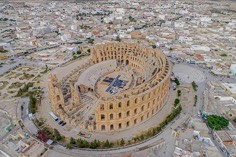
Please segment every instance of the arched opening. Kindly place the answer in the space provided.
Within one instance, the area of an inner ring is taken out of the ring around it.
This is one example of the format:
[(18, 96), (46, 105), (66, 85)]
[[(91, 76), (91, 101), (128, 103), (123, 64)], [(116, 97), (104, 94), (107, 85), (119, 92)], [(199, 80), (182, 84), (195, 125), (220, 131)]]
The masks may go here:
[(110, 120), (113, 120), (113, 114), (110, 114)]
[(137, 109), (135, 109), (134, 112), (134, 114), (137, 114)]
[(122, 118), (122, 113), (120, 113), (118, 114), (119, 118)]
[(109, 109), (113, 109), (113, 104), (110, 104), (109, 107)]
[(130, 111), (127, 111), (126, 116), (129, 117), (130, 115)]
[(144, 110), (144, 106), (142, 106), (141, 109), (142, 112)]
[(101, 114), (101, 120), (105, 120), (105, 115), (103, 114)]
[(143, 121), (143, 115), (141, 118), (141, 121)]
[(111, 125), (110, 126), (110, 130), (113, 130), (114, 128), (113, 124)]
[(120, 122), (118, 126), (119, 128), (120, 130), (122, 128), (122, 124)]
[(126, 60), (126, 65), (130, 64), (129, 63), (129, 60)]
[[(142, 98), (142, 101), (144, 101), (144, 95)], [(144, 89), (143, 93), (145, 91)]]
[(104, 104), (101, 104), (100, 107), (100, 111), (104, 111)]
[(128, 108), (130, 104), (130, 100), (128, 100), (127, 102), (127, 106)]
[(137, 97), (135, 100), (135, 105), (137, 102)]
[(102, 131), (106, 130), (105, 129), (105, 125), (102, 125), (101, 128)]
[(126, 124), (126, 127), (129, 127), (129, 120)]
[(78, 91), (81, 92), (80, 86), (78, 86)]
[(121, 102), (119, 102), (118, 105), (119, 108), (121, 108)]

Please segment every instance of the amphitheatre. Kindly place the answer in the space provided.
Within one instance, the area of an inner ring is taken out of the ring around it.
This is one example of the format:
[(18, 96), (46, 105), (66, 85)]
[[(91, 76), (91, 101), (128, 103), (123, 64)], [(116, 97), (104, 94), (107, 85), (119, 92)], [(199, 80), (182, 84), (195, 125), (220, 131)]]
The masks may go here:
[[(153, 116), (161, 113), (161, 109), (165, 106), (170, 94), (170, 78), (172, 71), (170, 63), (164, 54), (160, 50), (144, 47), (133, 43), (113, 42), (109, 43), (101, 44), (95, 46), (90, 49), (90, 55), (87, 61), (75, 67), (71, 72), (65, 71), (65, 73), (70, 73), (60, 78), (55, 72), (48, 75), (48, 94), (52, 111), (61, 119), (71, 126), (85, 131), (96, 133), (109, 133), (127, 130), (138, 125), (141, 125), (149, 120)], [(165, 113), (167, 116), (169, 113)]]

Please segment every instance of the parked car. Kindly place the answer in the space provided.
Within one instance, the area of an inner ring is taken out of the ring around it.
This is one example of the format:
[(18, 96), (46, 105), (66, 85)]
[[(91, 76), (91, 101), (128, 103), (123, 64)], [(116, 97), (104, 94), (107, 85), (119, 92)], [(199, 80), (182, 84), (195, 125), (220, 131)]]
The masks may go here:
[(61, 124), (62, 126), (66, 125), (66, 122), (64, 122)]

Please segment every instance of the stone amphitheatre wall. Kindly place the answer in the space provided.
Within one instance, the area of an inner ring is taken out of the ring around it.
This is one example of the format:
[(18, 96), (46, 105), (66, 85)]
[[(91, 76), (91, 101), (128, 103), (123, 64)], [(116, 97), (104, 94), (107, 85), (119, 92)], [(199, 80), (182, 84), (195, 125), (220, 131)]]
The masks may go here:
[[(72, 116), (81, 108), (82, 104), (81, 94), (85, 94), (88, 92), (96, 92), (94, 86), (99, 78), (105, 73), (117, 70), (116, 67), (119, 68), (127, 66), (138, 71), (139, 74), (135, 80), (135, 86), (126, 90), (124, 90), (114, 95), (104, 96), (97, 96), (95, 114), (95, 118), (80, 127), (97, 132), (111, 132), (123, 130), (146, 121), (161, 110), (167, 100), (169, 95), (171, 70), (169, 62), (165, 56), (160, 50), (143, 47), (136, 44), (115, 42), (113, 43), (109, 43), (97, 45), (91, 49), (91, 54), (90, 56), (91, 62), (88, 72), (84, 71), (80, 75), (78, 80), (74, 85), (70, 84), (70, 103), (66, 104), (63, 96), (62, 85), (57, 79), (55, 75), (50, 75), (49, 80), (49, 95), (53, 111), (63, 120), (76, 126), (79, 120)], [(133, 70), (130, 74), (135, 75)]]
[(112, 59), (116, 59), (118, 63), (125, 65), (134, 67), (138, 69), (143, 74), (143, 78), (142, 83), (134, 88), (128, 90), (109, 97), (103, 97), (99, 99), (98, 105), (96, 109), (95, 116), (95, 122), (92, 126), (88, 127), (90, 130), (97, 131), (111, 132), (126, 129), (145, 121), (151, 117), (159, 111), (164, 106), (169, 94), (170, 84), (170, 76), (171, 72), (169, 62), (166, 58), (165, 55), (158, 50), (151, 49), (139, 46), (135, 44), (117, 43), (106, 43), (108, 44), (99, 45), (91, 49), (91, 56), (93, 63), (98, 63), (103, 61)]

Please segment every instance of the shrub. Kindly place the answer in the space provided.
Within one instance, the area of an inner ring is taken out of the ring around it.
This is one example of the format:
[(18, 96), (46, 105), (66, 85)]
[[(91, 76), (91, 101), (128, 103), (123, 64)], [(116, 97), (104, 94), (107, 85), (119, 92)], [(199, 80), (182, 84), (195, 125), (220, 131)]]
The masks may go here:
[(29, 97), (30, 100), (29, 105), (29, 109), (32, 114), (34, 114), (35, 113), (37, 108), (36, 104), (37, 100), (31, 93)]
[(219, 55), (222, 57), (226, 57), (228, 55), (224, 53)]
[(103, 147), (108, 148), (112, 147), (112, 143), (111, 143), (107, 140), (106, 140), (103, 145)]
[(79, 56), (81, 53), (81, 51), (79, 50), (76, 52)]
[(70, 144), (76, 144), (76, 140), (72, 137), (70, 139)]
[(87, 141), (82, 139), (78, 139), (77, 138), (76, 143), (79, 148), (89, 148), (90, 147), (90, 143)]
[(158, 47), (156, 45), (152, 45), (152, 48), (155, 49)]
[(95, 149), (99, 147), (100, 147), (100, 141), (95, 139), (94, 141), (90, 143), (90, 148)]
[(125, 142), (123, 138), (122, 138), (120, 142), (120, 145), (123, 146), (124, 146)]
[(34, 83), (30, 82), (25, 85), (24, 86), (24, 87), (19, 89), (16, 96), (21, 96), (27, 92), (28, 92), (28, 89), (34, 85), (32, 84)]
[(180, 102), (180, 99), (176, 98), (174, 104), (175, 108)]
[(181, 95), (181, 90), (177, 90), (177, 96), (180, 97)]
[(236, 116), (233, 120), (236, 124)]
[(67, 143), (66, 146), (67, 149), (71, 149), (72, 147), (71, 143)]
[(194, 97), (194, 106), (196, 106), (197, 100), (197, 99), (198, 98), (196, 94)]
[(62, 137), (57, 129), (54, 128), (53, 132), (53, 136), (55, 141), (59, 141), (63, 138)]
[(179, 80), (176, 78), (175, 78), (174, 82), (175, 82), (178, 87), (180, 84)]
[(197, 92), (197, 87), (198, 87), (196, 83), (194, 81), (192, 82), (192, 86), (195, 92), (196, 90)]

